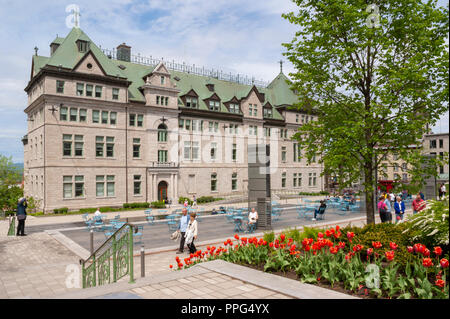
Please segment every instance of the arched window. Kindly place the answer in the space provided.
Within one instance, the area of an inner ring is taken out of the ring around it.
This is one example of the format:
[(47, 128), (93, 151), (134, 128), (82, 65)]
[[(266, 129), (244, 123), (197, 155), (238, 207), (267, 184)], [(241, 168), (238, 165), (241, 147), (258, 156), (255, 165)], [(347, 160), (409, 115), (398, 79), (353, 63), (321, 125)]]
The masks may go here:
[(158, 142), (167, 142), (167, 138), (168, 134), (167, 130), (167, 126), (163, 124), (160, 124), (158, 127)]

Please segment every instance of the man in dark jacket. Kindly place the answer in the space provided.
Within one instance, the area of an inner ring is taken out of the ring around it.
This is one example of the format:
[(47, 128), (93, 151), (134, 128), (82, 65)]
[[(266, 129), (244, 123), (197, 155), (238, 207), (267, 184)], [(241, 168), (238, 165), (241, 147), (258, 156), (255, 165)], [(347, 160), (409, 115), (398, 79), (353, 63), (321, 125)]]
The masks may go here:
[(26, 211), (27, 203), (26, 198), (23, 197), (18, 200), (17, 210), (16, 217), (17, 215), (18, 224), (16, 236), (27, 236), (24, 232), (25, 224), (25, 220), (27, 215)]

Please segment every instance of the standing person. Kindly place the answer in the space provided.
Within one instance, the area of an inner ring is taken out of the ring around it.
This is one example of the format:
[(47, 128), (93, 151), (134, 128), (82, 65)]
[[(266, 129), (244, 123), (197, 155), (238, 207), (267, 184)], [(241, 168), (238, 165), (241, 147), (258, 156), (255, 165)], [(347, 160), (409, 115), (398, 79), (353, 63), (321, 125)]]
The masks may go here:
[(444, 183), (442, 183), (442, 185), (440, 189), (442, 194), (442, 200), (446, 195), (446, 187)]
[(27, 201), (25, 197), (21, 197), (18, 201), (16, 216), (18, 221), (18, 224), (16, 236), (27, 236), (24, 232), (25, 226), (25, 221), (27, 216), (26, 209), (27, 205)]
[(396, 200), (396, 197), (393, 191), (389, 193), (389, 198), (390, 200), (391, 206), (392, 208)]
[(186, 231), (189, 223), (190, 218), (187, 214), (187, 209), (185, 208), (183, 208), (182, 213), (182, 217), (181, 217), (179, 222), (178, 229), (180, 232), (181, 233), (180, 244), (178, 251), (175, 253), (180, 254), (184, 252), (185, 238)]
[(439, 187), (438, 192), (439, 196), (438, 199), (441, 200), (442, 198), (442, 185), (443, 185), (442, 183)]
[(398, 195), (397, 200), (394, 204), (394, 208), (396, 217), (396, 223), (402, 220), (403, 220), (403, 218), (405, 210), (405, 205), (401, 197), (399, 196)]
[(197, 200), (195, 195), (194, 194), (193, 199), (192, 207), (197, 207)]
[(413, 210), (413, 214), (415, 214), (421, 211), (426, 208), (426, 203), (422, 198), (419, 192), (416, 197), (414, 201), (412, 202)]
[(186, 238), (186, 243), (189, 249), (190, 254), (191, 253), (195, 253), (197, 250), (194, 244), (194, 240), (197, 239), (198, 231), (198, 224), (196, 220), (195, 221), (196, 215), (195, 211), (190, 214), (190, 219), (185, 236)]
[(385, 201), (386, 200), (384, 196), (382, 194), (379, 198), (379, 200), (378, 205), (377, 205), (380, 218), (382, 223), (386, 222), (387, 220), (387, 207)]
[(389, 196), (386, 196), (385, 201), (384, 201), (386, 205), (386, 212), (387, 210), (386, 218), (387, 220), (385, 221), (392, 221), (392, 207), (391, 203), (390, 198)]

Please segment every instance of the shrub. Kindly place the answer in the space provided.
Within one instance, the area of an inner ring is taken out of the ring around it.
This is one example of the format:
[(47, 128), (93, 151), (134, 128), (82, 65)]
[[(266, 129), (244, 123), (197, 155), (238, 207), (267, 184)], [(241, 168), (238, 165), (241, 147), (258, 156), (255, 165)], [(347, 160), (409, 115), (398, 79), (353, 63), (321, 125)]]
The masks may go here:
[(212, 202), (224, 199), (222, 198), (215, 198), (212, 196), (202, 196), (197, 199), (197, 203), (199, 204), (204, 203)]
[(275, 235), (273, 231), (271, 232), (265, 232), (263, 238), (265, 241), (269, 242), (273, 242), (275, 238)]
[(96, 208), (81, 208), (83, 209), (79, 209), (79, 213), (94, 213), (96, 210)]
[(325, 230), (316, 228), (310, 227), (304, 227), (302, 232), (299, 235), (299, 237), (298, 242), (302, 241), (305, 238), (312, 238), (315, 240), (317, 239), (319, 231), (320, 232), (325, 232), (323, 231)]
[(192, 205), (193, 201), (186, 197), (179, 197), (178, 203), (181, 204), (185, 204), (183, 203), (187, 200), (188, 201), (188, 205)]
[(155, 201), (151, 203), (151, 207), (154, 208), (164, 208), (166, 207), (164, 201)]
[(415, 242), (421, 242), (427, 246), (438, 245), (449, 245), (449, 202), (447, 197), (445, 200), (441, 201), (430, 200), (426, 203), (430, 206), (421, 212), (409, 218), (406, 223), (408, 227), (403, 231)]
[(68, 208), (66, 207), (62, 207), (64, 208), (58, 208), (53, 210), (54, 213), (57, 214), (67, 214), (68, 210)]
[(149, 208), (150, 204), (151, 203), (146, 202), (143, 202), (139, 203), (125, 203), (123, 204), (123, 208), (127, 209), (142, 208)]

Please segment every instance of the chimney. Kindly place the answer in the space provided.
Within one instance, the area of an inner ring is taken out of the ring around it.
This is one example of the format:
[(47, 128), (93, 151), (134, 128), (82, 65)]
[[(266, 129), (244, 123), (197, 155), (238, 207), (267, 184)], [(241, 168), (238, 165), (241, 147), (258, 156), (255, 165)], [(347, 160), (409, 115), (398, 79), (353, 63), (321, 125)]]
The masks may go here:
[(117, 47), (117, 59), (123, 61), (130, 62), (131, 52), (131, 47), (126, 45), (124, 42)]
[(51, 54), (52, 56), (53, 54), (60, 45), (61, 44), (53, 42), (50, 44)]

